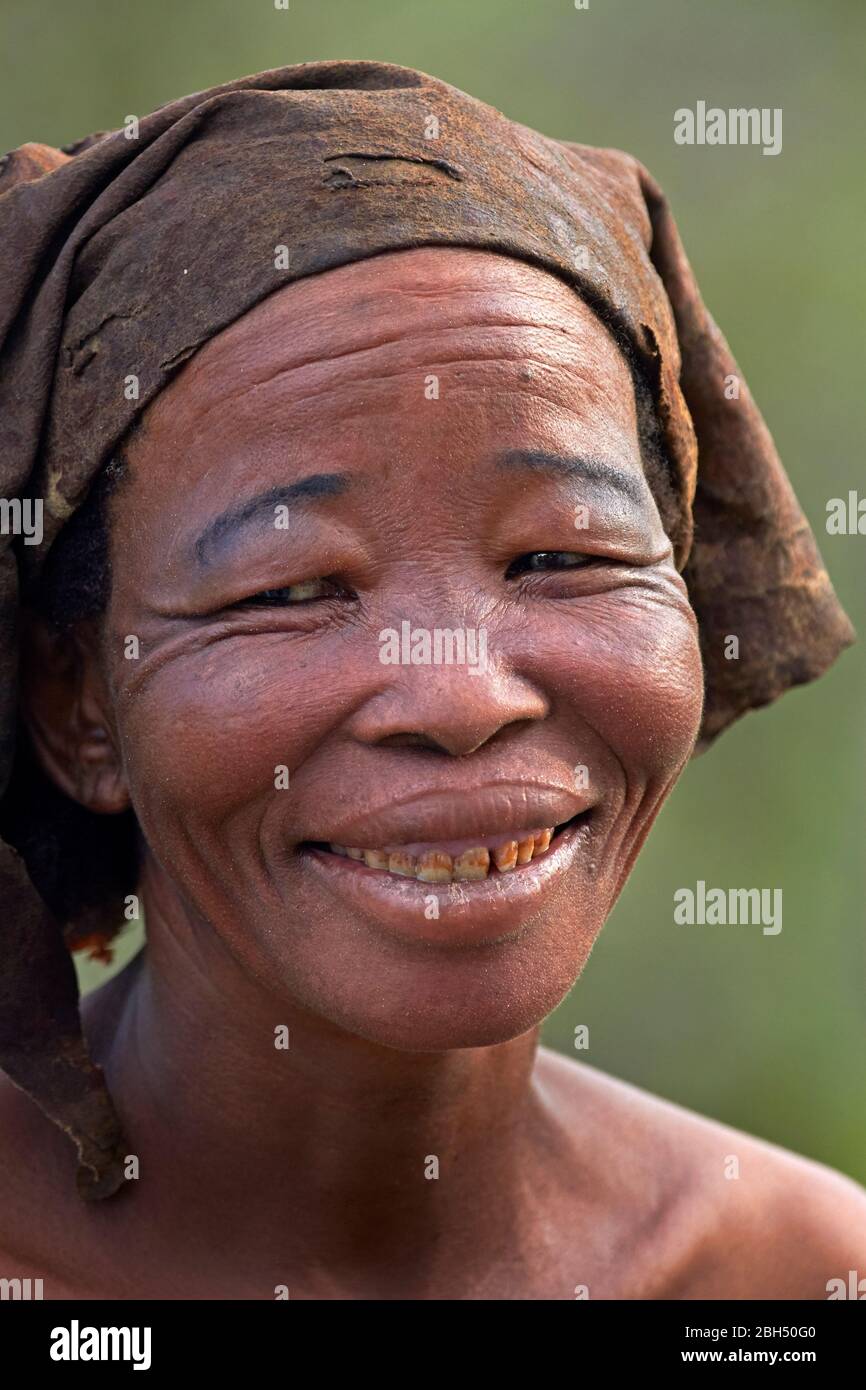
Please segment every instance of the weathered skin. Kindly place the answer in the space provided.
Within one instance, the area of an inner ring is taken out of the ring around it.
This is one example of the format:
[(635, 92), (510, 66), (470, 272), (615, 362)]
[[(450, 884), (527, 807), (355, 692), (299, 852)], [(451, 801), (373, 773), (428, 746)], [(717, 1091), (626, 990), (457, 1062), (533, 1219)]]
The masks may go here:
[[(209, 343), (150, 408), (112, 507), (113, 596), (102, 638), (86, 629), (64, 654), (39, 624), (28, 632), (24, 695), (43, 764), (69, 794), (107, 815), (133, 805), (145, 837), (146, 953), (85, 1003), (86, 1033), (119, 1109), (142, 1175), (113, 1201), (84, 1206), (70, 1189), (65, 1139), (9, 1084), (0, 1089), (0, 1274), (43, 1276), (46, 1297), (270, 1298), (284, 1284), (294, 1298), (571, 1299), (582, 1284), (593, 1298), (826, 1297), (826, 1282), (853, 1267), (866, 1242), (866, 1194), (848, 1179), (537, 1048), (538, 1026), (576, 979), (658, 810), (691, 753), (701, 718), (701, 665), (694, 616), (641, 468), (629, 371), (608, 333), (563, 283), (543, 271), (483, 251), (418, 249), (331, 271), (280, 291)], [(393, 805), (438, 788), (459, 822), (483, 785), (554, 783), (580, 762), (591, 768), (593, 815), (589, 844), (533, 914), (484, 945), (416, 947), (326, 891), (297, 848), (304, 839), (328, 839), (348, 808)], [(293, 530), (249, 529), (197, 574), (194, 539), (227, 505), (317, 471), (349, 475), (345, 492), (313, 500)], [(405, 616), (424, 626), (486, 625), (494, 661), (486, 673), (379, 664), (376, 635)], [(553, 475), (497, 469), (494, 456), (526, 447), (612, 462), (636, 482), (635, 499)], [(330, 575), (342, 593), (302, 605), (229, 607), (260, 592)], [(525, 553), (581, 550), (594, 565), (506, 579), (508, 564)], [(589, 503), (589, 528), (573, 528), (575, 500)], [(124, 660), (123, 637), (140, 636), (141, 659)], [(274, 788), (275, 765), (291, 768), (290, 791)], [(290, 1050), (274, 1049), (276, 1026), (290, 1027)], [(439, 376), (439, 400), (424, 399), (428, 373)], [(739, 1155), (741, 1180), (724, 1177), (729, 1154)], [(438, 1181), (423, 1176), (430, 1154), (441, 1162)]]

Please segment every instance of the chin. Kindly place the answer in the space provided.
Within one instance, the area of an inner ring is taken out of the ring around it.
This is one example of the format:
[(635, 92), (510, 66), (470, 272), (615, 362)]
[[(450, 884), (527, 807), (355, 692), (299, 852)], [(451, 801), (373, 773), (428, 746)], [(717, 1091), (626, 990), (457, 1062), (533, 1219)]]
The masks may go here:
[[(364, 950), (366, 932), (357, 926), (347, 933), (351, 947), (339, 949), (336, 930), (317, 951), (315, 937), (306, 938), (302, 952), (258, 966), (255, 973), (271, 994), (278, 993), (286, 1000), (287, 1018), (299, 1008), (309, 1017), (380, 1046), (406, 1051), (428, 1052), (495, 1046), (520, 1036), (539, 1025), (560, 1004), (582, 972), (603, 919), (590, 923), (559, 918), (530, 924), (513, 938), (455, 949), (437, 949), (420, 942), (412, 948), (386, 939), (373, 950)], [(282, 980), (282, 988), (275, 992), (274, 980)]]

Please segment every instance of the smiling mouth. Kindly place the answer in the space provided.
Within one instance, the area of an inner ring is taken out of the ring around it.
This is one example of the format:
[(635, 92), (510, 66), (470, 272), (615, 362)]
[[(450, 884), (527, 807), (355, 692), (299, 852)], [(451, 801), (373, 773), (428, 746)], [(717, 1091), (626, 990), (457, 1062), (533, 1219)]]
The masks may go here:
[(428, 883), (446, 883), (476, 881), (514, 873), (556, 848), (565, 832), (589, 820), (590, 811), (584, 811), (557, 826), (494, 836), (479, 837), (483, 843), (461, 845), (443, 844), (392, 846), (370, 848), (350, 847), (322, 841), (305, 841), (298, 847), (302, 850), (312, 850), (348, 859), (369, 870)]

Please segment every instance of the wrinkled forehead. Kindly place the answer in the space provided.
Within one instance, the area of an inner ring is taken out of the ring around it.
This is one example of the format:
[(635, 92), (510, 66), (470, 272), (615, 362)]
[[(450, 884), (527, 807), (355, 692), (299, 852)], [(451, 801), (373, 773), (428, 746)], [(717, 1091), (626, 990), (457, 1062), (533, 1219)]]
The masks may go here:
[(257, 393), (258, 405), (274, 407), (276, 399), (312, 401), (317, 391), (347, 389), (363, 382), (394, 383), (405, 372), (441, 372), (456, 382), (471, 369), (506, 376), (512, 371), (552, 387), (557, 376), (566, 395), (576, 389), (630, 425), (635, 418), (630, 369), (612, 335), (576, 292), (556, 275), (513, 257), (467, 248), (425, 247), (385, 254), (305, 278), (276, 291), (206, 343), (145, 411), (142, 438), (177, 429), (179, 416), (204, 428), (233, 399)]
[[(512, 494), (502, 486), (502, 460), (516, 452), (548, 456), (548, 475), (522, 473), (520, 487), (542, 492), (556, 457), (564, 490), (568, 458), (594, 461), (587, 487), (595, 502), (613, 471), (631, 473), (630, 492), (639, 494), (646, 524), (655, 532), (659, 520), (646, 487), (630, 370), (611, 334), (569, 286), (544, 270), (505, 256), (468, 249), (419, 248), (341, 267), (282, 288), (207, 343), (148, 407), (137, 435), (126, 448), (132, 488), (117, 497), (112, 519), (116, 545), (163, 558), (222, 513), (274, 489), (306, 486), (313, 475), (340, 476), (342, 501), (329, 509), (342, 523), (368, 527), (371, 545), (417, 510), (417, 498), (444, 491), (449, 502), (439, 521), (446, 528)], [(427, 388), (435, 380), (435, 406)]]

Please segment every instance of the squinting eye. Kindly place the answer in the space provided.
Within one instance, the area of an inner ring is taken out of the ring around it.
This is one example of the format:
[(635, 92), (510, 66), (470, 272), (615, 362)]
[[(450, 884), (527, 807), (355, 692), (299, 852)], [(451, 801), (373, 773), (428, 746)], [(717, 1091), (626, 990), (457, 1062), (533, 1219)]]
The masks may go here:
[(345, 591), (331, 579), (312, 579), (279, 588), (263, 590), (244, 600), (240, 606), (253, 605), (288, 605), (336, 597), (346, 597)]
[(595, 557), (567, 551), (541, 551), (523, 555), (513, 561), (506, 572), (506, 578), (511, 578), (522, 574), (550, 570), (557, 570), (577, 568), (591, 563)]

